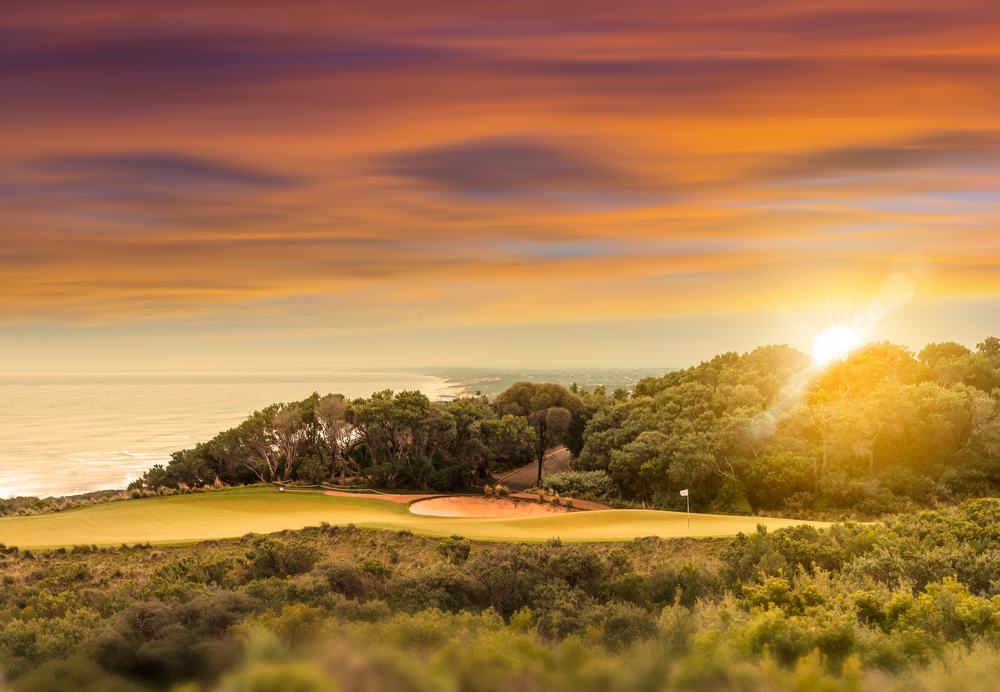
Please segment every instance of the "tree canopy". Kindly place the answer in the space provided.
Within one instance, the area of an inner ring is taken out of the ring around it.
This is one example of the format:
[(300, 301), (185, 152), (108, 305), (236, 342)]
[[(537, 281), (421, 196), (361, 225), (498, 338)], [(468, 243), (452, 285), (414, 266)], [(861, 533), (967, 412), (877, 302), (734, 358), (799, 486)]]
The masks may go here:
[(513, 385), (497, 397), (496, 404), (497, 411), (504, 415), (524, 416), (535, 431), (534, 447), (538, 468), (538, 481), (542, 478), (544, 456), (550, 450), (567, 442), (574, 419), (583, 421), (584, 408), (579, 396), (557, 384), (547, 383), (538, 384), (525, 381)]
[(492, 401), (480, 396), (433, 403), (421, 392), (388, 390), (351, 401), (336, 393), (267, 407), (209, 441), (175, 453), (167, 467), (153, 467), (139, 483), (146, 487), (255, 482), (319, 482), (333, 479), (376, 487), (457, 491), (473, 483), (490, 483), (493, 473), (535, 461), (540, 484), (545, 453), (563, 444), (572, 451), (575, 471), (605, 474), (606, 499), (679, 510), (678, 490), (689, 489), (693, 508), (718, 511), (860, 509), (869, 514), (1000, 492), (1000, 340), (989, 336), (973, 350), (953, 342), (931, 343), (917, 354), (890, 342), (866, 343), (841, 360), (819, 369), (808, 356), (786, 345), (765, 346), (744, 354), (724, 353), (697, 366), (638, 381), (631, 395), (621, 388), (609, 396), (604, 387), (567, 389), (555, 383), (517, 382)]

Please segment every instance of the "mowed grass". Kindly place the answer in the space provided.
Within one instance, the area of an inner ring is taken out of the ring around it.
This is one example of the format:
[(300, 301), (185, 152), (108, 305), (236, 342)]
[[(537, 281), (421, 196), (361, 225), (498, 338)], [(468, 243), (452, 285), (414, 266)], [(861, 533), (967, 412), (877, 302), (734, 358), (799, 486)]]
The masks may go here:
[(25, 549), (53, 548), (95, 544), (99, 546), (141, 543), (176, 544), (235, 537), (250, 533), (264, 534), (326, 523), (396, 531), (407, 530), (416, 534), (439, 537), (457, 535), (476, 540), (499, 541), (542, 541), (557, 537), (569, 542), (596, 542), (627, 541), (638, 537), (657, 536), (664, 538), (732, 536), (739, 532), (753, 532), (759, 523), (771, 530), (803, 523), (825, 528), (829, 524), (769, 518), (692, 514), (689, 529), (685, 513), (644, 510), (606, 510), (526, 518), (450, 518), (413, 515), (405, 505), (374, 499), (330, 497), (320, 494), (276, 492), (270, 489), (252, 488), (209, 493), (140, 499), (97, 505), (64, 512), (0, 519), (0, 543)]

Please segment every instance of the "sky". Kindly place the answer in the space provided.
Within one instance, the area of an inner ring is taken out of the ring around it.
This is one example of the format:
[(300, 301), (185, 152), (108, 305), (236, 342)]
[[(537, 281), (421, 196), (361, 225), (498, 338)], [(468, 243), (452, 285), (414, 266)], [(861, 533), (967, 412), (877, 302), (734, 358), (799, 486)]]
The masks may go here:
[(638, 2), (465, 0), (331, 2), (293, 1), (4, 0), (0, 29), (0, 372), (80, 370), (194, 370), (443, 365), (690, 365), (719, 353), (784, 342), (809, 351), (817, 333), (835, 324), (918, 350), (931, 341), (954, 340), (971, 347), (1000, 328), (1000, 5), (995, 2), (705, 0)]

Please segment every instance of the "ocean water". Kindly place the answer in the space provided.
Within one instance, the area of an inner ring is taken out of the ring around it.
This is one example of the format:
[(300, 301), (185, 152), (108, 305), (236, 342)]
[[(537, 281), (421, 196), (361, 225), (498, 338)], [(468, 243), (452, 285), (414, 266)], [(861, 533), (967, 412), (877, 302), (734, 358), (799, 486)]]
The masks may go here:
[(314, 392), (343, 394), (352, 399), (383, 390), (420, 390), (433, 399), (447, 399), (459, 392), (457, 386), (441, 377), (408, 372), (318, 372), (310, 373), (168, 373), (0, 374), (0, 498), (19, 496), (57, 496), (124, 487), (156, 463), (167, 463), (172, 452), (194, 446), (243, 421), (249, 414), (272, 403), (300, 400)]

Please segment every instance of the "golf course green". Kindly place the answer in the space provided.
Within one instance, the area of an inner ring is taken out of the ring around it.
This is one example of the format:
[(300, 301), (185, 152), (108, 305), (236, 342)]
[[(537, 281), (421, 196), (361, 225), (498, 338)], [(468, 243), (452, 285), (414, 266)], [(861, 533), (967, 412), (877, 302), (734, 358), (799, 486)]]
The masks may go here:
[(604, 510), (519, 518), (477, 518), (424, 516), (411, 513), (405, 504), (373, 499), (333, 497), (309, 493), (281, 493), (268, 488), (243, 488), (224, 491), (131, 500), (102, 504), (56, 513), (0, 519), (0, 543), (25, 549), (43, 549), (95, 544), (99, 546), (141, 543), (174, 544), (238, 537), (251, 532), (263, 534), (318, 525), (322, 523), (398, 531), (407, 530), (417, 534), (442, 537), (456, 534), (474, 540), (518, 541), (542, 541), (556, 537), (569, 542), (599, 542), (624, 541), (652, 535), (664, 538), (727, 536), (754, 531), (757, 524), (763, 524), (770, 530), (805, 523), (824, 528), (829, 524), (770, 518), (691, 514), (689, 530), (686, 513), (645, 510)]

